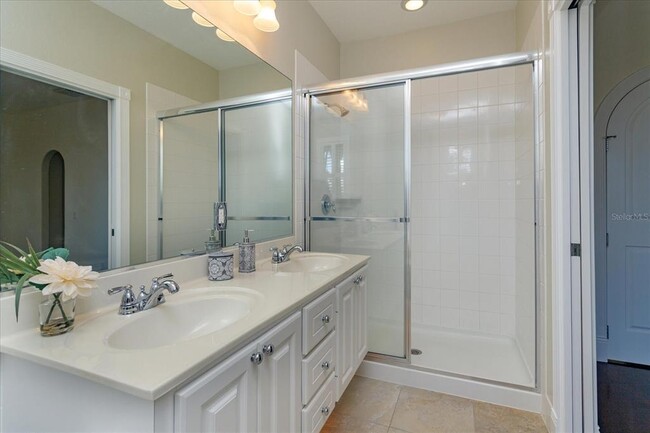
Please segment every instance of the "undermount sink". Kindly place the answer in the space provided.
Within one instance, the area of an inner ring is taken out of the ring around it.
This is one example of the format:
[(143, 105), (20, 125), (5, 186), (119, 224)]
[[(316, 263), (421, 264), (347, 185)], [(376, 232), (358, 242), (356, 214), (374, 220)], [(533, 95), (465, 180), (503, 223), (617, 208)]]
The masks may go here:
[(294, 253), (288, 262), (278, 264), (275, 270), (282, 272), (319, 272), (328, 271), (340, 267), (348, 260), (346, 257), (338, 255), (325, 253), (316, 253), (307, 252), (303, 253)]
[[(189, 299), (173, 300), (174, 295), (167, 295), (167, 302), (150, 310), (138, 313), (129, 317), (129, 323), (120, 327), (106, 337), (106, 344), (116, 349), (134, 350), (139, 349), (149, 349), (168, 345), (200, 337), (222, 329), (240, 320), (249, 314), (256, 301), (255, 297), (247, 293), (233, 293), (199, 296), (190, 293)], [(208, 292), (204, 289), (194, 290)]]

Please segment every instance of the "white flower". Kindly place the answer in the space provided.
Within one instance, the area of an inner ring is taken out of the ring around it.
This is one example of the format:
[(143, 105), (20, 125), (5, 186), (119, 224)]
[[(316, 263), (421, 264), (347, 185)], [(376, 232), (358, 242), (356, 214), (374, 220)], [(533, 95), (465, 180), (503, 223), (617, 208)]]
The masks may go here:
[(59, 293), (63, 293), (63, 300), (74, 298), (78, 295), (85, 296), (90, 296), (92, 289), (97, 287), (96, 281), (100, 273), (92, 271), (92, 266), (79, 266), (74, 262), (65, 260), (57, 256), (55, 260), (48, 259), (41, 261), (41, 265), (37, 269), (44, 273), (30, 277), (29, 282), (37, 284), (44, 284), (48, 285), (42, 291), (43, 295)]

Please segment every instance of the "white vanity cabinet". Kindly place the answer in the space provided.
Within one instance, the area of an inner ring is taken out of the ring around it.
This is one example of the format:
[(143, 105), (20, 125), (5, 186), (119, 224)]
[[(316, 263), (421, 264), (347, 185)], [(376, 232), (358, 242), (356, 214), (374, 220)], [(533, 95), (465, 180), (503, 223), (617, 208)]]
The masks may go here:
[(315, 300), (303, 307), (303, 331), (302, 352), (304, 356), (302, 363), (302, 433), (319, 433), (333, 409), (336, 401), (336, 328), (337, 324), (336, 315), (336, 308), (337, 302), (336, 289), (332, 288)]
[(243, 433), (262, 432), (276, 433), (295, 432), (300, 431), (301, 401), (300, 374), (301, 356), (300, 352), (301, 314), (296, 313), (261, 337), (175, 393), (174, 400), (174, 431), (179, 433), (190, 432), (208, 433), (215, 432), (239, 432)]
[(352, 379), (356, 371), (368, 352), (367, 337), (367, 293), (366, 278), (367, 266), (360, 270), (336, 286), (337, 302), (337, 381), (336, 385), (337, 391), (337, 402)]

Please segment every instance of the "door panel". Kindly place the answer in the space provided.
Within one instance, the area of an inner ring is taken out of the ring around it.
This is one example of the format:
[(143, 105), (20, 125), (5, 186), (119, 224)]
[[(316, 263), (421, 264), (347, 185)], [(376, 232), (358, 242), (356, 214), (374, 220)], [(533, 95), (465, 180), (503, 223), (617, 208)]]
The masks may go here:
[(612, 114), (607, 129), (609, 147), (607, 153), (607, 229), (609, 240), (607, 251), (607, 287), (609, 335), (608, 358), (615, 360), (650, 365), (650, 82), (646, 82), (633, 90), (620, 102)]
[(371, 259), (367, 273), (371, 290), (368, 300), (368, 345), (370, 351), (401, 358), (406, 358), (405, 348), (406, 244), (408, 225), (408, 200), (405, 165), (410, 165), (407, 159), (405, 92), (405, 83), (336, 92), (311, 97), (309, 152), (309, 248), (314, 251), (334, 252), (369, 255)]

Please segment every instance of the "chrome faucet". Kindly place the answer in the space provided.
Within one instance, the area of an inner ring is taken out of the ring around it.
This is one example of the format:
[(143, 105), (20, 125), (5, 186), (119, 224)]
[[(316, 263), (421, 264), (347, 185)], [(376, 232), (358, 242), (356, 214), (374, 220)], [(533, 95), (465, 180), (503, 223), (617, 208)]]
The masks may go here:
[(283, 246), (281, 250), (280, 248), (274, 247), (269, 250), (272, 252), (272, 263), (277, 264), (286, 262), (290, 260), (290, 256), (294, 251), (303, 252), (303, 248), (299, 245), (293, 245), (288, 244)]
[(116, 287), (108, 290), (108, 294), (111, 295), (121, 292), (123, 292), (121, 303), (118, 312), (121, 315), (128, 315), (147, 310), (165, 302), (163, 290), (167, 290), (171, 294), (177, 293), (180, 289), (180, 285), (171, 279), (174, 275), (170, 273), (153, 279), (149, 293), (144, 285), (140, 286), (140, 292), (136, 299), (133, 293), (131, 285)]

